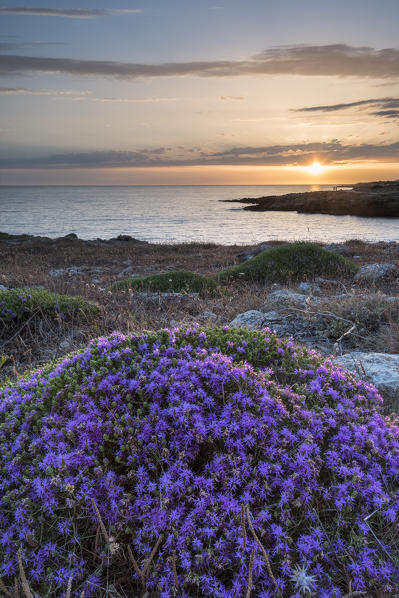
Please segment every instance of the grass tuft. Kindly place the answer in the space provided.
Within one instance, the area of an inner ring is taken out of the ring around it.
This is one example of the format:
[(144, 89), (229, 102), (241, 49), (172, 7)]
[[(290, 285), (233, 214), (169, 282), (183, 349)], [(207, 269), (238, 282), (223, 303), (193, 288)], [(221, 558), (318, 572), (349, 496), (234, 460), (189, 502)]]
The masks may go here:
[(132, 289), (137, 291), (170, 292), (175, 292), (184, 293), (195, 292), (203, 294), (212, 293), (216, 290), (217, 284), (213, 279), (187, 270), (179, 270), (177, 271), (158, 274), (142, 277), (125, 279), (114, 283), (113, 286), (114, 289)]
[(222, 270), (217, 277), (219, 281), (224, 282), (239, 280), (254, 282), (268, 282), (287, 283), (312, 279), (316, 276), (331, 277), (340, 277), (353, 275), (357, 270), (357, 266), (349, 260), (332, 252), (326, 250), (316, 244), (304, 242), (299, 242), (279, 246), (262, 252), (245, 263)]
[(44, 289), (31, 288), (25, 289), (16, 288), (0, 291), (0, 319), (3, 324), (8, 325), (19, 324), (31, 318), (35, 313), (45, 316), (56, 318), (75, 318), (82, 314), (85, 318), (98, 314), (99, 309), (93, 302), (87, 301), (81, 297), (59, 294), (50, 292)]

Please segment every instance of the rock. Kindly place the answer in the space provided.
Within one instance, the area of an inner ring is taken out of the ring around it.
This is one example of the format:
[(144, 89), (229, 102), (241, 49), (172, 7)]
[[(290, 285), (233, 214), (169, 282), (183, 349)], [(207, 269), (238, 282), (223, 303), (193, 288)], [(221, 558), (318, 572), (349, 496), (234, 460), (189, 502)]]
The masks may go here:
[[(120, 278), (127, 276), (132, 277), (136, 276), (133, 274), (133, 270), (132, 266), (128, 266), (123, 270), (116, 275)], [(135, 275), (138, 276), (140, 275)]]
[(59, 348), (63, 351), (69, 351), (71, 348), (71, 343), (66, 339), (59, 344)]
[(67, 271), (64, 269), (53, 269), (48, 272), (49, 276), (53, 277), (51, 278), (56, 278), (60, 276), (67, 274)]
[(135, 239), (129, 235), (120, 234), (115, 240), (118, 241), (136, 241), (136, 239)]
[(341, 281), (326, 279), (322, 277), (316, 277), (315, 280), (316, 283), (324, 287), (337, 287), (339, 286), (345, 288), (345, 286)]
[(309, 295), (321, 295), (321, 290), (319, 286), (315, 283), (301, 282), (298, 286), (298, 290), (302, 293)]
[(254, 330), (263, 328), (263, 324), (265, 317), (265, 315), (259, 311), (255, 310), (251, 310), (246, 312), (239, 314), (231, 321), (230, 326), (235, 327), (246, 327)]
[(382, 183), (358, 183), (349, 190), (343, 189), (301, 192), (277, 196), (268, 196), (253, 198), (245, 198), (226, 201), (247, 204), (242, 209), (253, 211), (295, 211), (301, 213), (312, 213), (369, 217), (399, 217), (399, 181), (386, 181)]
[(390, 277), (395, 275), (399, 272), (397, 268), (394, 264), (388, 263), (377, 263), (373, 264), (368, 264), (361, 266), (359, 270), (355, 276), (355, 280), (365, 281), (369, 281), (378, 280), (386, 277)]
[(286, 316), (279, 313), (275, 311), (270, 311), (266, 312), (262, 312), (264, 317), (264, 320), (268, 322), (280, 322), (286, 319)]
[(76, 240), (78, 239), (78, 235), (74, 233), (70, 233), (61, 238), (63, 239)]
[(323, 246), (325, 247), (323, 247), (325, 250), (345, 256), (350, 255), (350, 251), (348, 247), (343, 244), (339, 243), (331, 243), (329, 244)]
[(369, 353), (354, 351), (335, 358), (336, 363), (357, 374), (360, 378), (368, 380), (375, 385), (383, 397), (386, 401), (386, 408), (399, 412), (399, 354), (375, 353), (373, 352)]
[(247, 261), (251, 259), (260, 253), (267, 250), (271, 249), (273, 247), (269, 244), (264, 242), (254, 247), (248, 252), (243, 252), (237, 255), (237, 259), (239, 259), (241, 263), (242, 262)]
[(73, 266), (63, 269), (54, 269), (49, 271), (48, 273), (51, 277), (56, 278), (61, 276), (70, 275), (74, 275), (78, 274), (88, 268), (86, 267), (88, 266)]
[(198, 316), (198, 319), (203, 320), (210, 320), (216, 322), (218, 318), (218, 316), (212, 312), (206, 311), (204, 313)]
[(301, 293), (297, 293), (293, 291), (286, 289), (279, 290), (273, 291), (267, 295), (267, 301), (261, 311), (269, 311), (269, 303), (276, 304), (284, 306), (294, 305), (300, 307), (306, 307), (310, 301), (317, 304), (320, 300), (318, 298), (311, 296), (310, 297)]

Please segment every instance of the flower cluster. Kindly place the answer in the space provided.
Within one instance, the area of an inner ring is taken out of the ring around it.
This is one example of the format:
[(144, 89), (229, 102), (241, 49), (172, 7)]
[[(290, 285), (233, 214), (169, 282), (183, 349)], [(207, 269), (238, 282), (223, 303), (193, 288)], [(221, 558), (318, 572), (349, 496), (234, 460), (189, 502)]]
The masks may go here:
[(249, 595), (260, 598), (318, 596), (322, 598), (341, 597), (354, 590), (371, 596), (394, 590), (397, 573), (394, 550), (375, 534), (366, 518), (377, 511), (381, 527), (399, 524), (399, 430), (395, 422), (382, 416), (381, 400), (375, 388), (310, 352), (297, 352), (290, 342), (281, 342), (269, 331), (191, 328), (129, 337), (118, 334), (95, 340), (83, 351), (0, 391), (0, 579), (10, 591), (18, 574), (18, 550), (31, 591), (41, 596), (64, 598), (69, 584), (72, 596), (97, 596), (106, 583), (129, 596), (145, 594), (166, 598), (214, 597), (233, 598)]

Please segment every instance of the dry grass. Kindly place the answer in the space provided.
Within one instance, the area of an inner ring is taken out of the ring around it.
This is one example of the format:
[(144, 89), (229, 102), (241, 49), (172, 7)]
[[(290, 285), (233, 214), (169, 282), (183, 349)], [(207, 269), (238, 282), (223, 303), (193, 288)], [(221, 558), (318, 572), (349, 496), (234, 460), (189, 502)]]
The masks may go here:
[[(3, 240), (0, 235), (0, 284), (10, 287), (41, 285), (51, 291), (81, 296), (98, 304), (101, 310), (94, 322), (84, 321), (53, 321), (43, 316), (32, 320), (12, 341), (8, 342), (15, 330), (2, 328), (0, 332), (0, 379), (16, 376), (45, 362), (58, 359), (64, 354), (84, 346), (90, 338), (110, 333), (114, 330), (129, 333), (191, 323), (195, 321), (209, 325), (229, 323), (238, 313), (261, 308), (272, 285), (251, 283), (229, 283), (222, 291), (211, 297), (200, 297), (189, 294), (176, 297), (136, 293), (126, 290), (111, 290), (112, 283), (125, 277), (186, 269), (210, 276), (223, 269), (240, 262), (239, 255), (245, 253), (251, 254), (253, 247), (200, 244), (161, 245), (136, 242), (93, 242), (62, 240), (53, 241), (30, 238), (20, 241), (11, 237)], [(382, 310), (378, 329), (367, 329), (366, 340), (359, 337), (354, 346), (361, 346), (367, 350), (399, 351), (399, 322), (396, 314)], [(355, 263), (392, 262), (399, 266), (399, 246), (391, 244), (366, 244), (360, 241), (346, 242), (347, 257), (359, 256)], [(375, 291), (398, 295), (399, 289), (397, 281), (393, 280), (372, 289), (348, 280), (338, 290), (332, 286), (325, 291), (327, 296), (352, 289), (358, 293), (366, 291), (375, 295)], [(76, 274), (67, 273), (53, 278), (48, 272), (55, 269), (64, 269), (75, 266), (83, 268)], [(361, 318), (367, 313), (365, 305), (355, 297), (352, 308), (357, 307)], [(332, 301), (328, 308), (344, 316), (345, 309)], [(121, 277), (117, 277), (127, 266), (128, 259), (130, 270)], [(369, 305), (367, 310), (375, 313), (373, 306)], [(213, 314), (207, 317), (206, 312)]]

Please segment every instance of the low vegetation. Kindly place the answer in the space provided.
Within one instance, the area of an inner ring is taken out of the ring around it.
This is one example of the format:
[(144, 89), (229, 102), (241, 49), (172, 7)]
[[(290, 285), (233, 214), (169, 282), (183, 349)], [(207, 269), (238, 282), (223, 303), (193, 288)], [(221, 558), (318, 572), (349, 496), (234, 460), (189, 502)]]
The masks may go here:
[(130, 289), (138, 291), (169, 292), (187, 293), (192, 292), (204, 294), (213, 293), (217, 287), (217, 283), (209, 277), (205, 276), (186, 270), (178, 270), (169, 272), (140, 277), (124, 279), (113, 284), (114, 289)]
[(16, 288), (7, 290), (0, 290), (0, 321), (7, 326), (14, 324), (18, 324), (36, 315), (43, 317), (47, 317), (65, 319), (94, 316), (98, 311), (98, 307), (92, 302), (84, 300), (82, 297), (53, 293), (44, 289), (32, 288), (25, 289)]
[(188, 328), (127, 337), (118, 333), (92, 341), (84, 350), (0, 390), (0, 576), (4, 594), (17, 592), (51, 598), (104, 596), (104, 588), (113, 588), (107, 596), (150, 596), (166, 598), (233, 596), (283, 597), (364, 595), (375, 598), (397, 592), (396, 564), (399, 554), (391, 531), (398, 526), (399, 432), (395, 422), (381, 415), (381, 399), (374, 388), (308, 351), (295, 349), (290, 341), (279, 341), (270, 331)]
[(399, 298), (390, 297), (377, 293), (358, 294), (341, 298), (333, 298), (325, 301), (322, 308), (337, 317), (324, 318), (324, 331), (327, 337), (334, 339), (339, 337), (353, 327), (352, 331), (345, 338), (347, 347), (363, 350), (389, 352), (395, 353), (399, 351), (399, 340), (398, 336), (399, 328)]
[(262, 252), (256, 256), (241, 264), (222, 270), (218, 275), (219, 281), (238, 281), (287, 283), (310, 280), (317, 276), (329, 278), (351, 276), (357, 271), (357, 266), (349, 260), (335, 253), (328, 251), (313, 243), (300, 242), (281, 245)]

